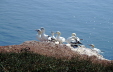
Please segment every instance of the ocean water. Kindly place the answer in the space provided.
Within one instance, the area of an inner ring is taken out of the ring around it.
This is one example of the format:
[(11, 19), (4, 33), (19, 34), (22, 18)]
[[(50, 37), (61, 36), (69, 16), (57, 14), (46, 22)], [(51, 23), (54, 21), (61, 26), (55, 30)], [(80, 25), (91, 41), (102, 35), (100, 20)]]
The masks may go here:
[(62, 34), (60, 35), (66, 38), (72, 35), (70, 34), (72, 33), (76, 33), (79, 38), (84, 39), (82, 42), (86, 47), (89, 47), (88, 44), (94, 44), (96, 48), (100, 49), (100, 50), (104, 51), (103, 56), (108, 59), (113, 60), (113, 1), (111, 0), (105, 0), (107, 1), (99, 0), (100, 1), (94, 0), (20, 0), (1, 0), (0, 3), (0, 46), (13, 45), (20, 44), (25, 41), (33, 40), (37, 40), (36, 37), (37, 31), (36, 33), (35, 29), (39, 29), (40, 27), (44, 27), (46, 30), (46, 34), (50, 35), (51, 30), (52, 31), (56, 32), (57, 31), (61, 31)]

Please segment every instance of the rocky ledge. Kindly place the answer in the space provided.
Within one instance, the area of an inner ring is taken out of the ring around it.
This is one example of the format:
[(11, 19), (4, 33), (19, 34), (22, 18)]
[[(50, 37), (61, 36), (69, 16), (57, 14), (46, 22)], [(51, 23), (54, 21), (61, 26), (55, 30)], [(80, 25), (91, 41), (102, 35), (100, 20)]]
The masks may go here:
[(62, 44), (57, 44), (50, 42), (46, 42), (30, 41), (25, 41), (25, 42), (19, 45), (14, 45), (4, 46), (0, 46), (0, 53), (15, 52), (15, 53), (26, 52), (31, 52), (39, 54), (53, 57), (58, 58), (63, 58), (70, 59), (74, 57), (78, 57), (78, 55), (80, 59), (90, 59), (92, 62), (97, 63), (109, 64), (109, 63), (113, 62), (112, 60), (108, 60), (106, 59), (101, 55), (91, 49), (84, 47), (86, 46), (82, 46), (75, 48), (74, 48), (68, 45)]

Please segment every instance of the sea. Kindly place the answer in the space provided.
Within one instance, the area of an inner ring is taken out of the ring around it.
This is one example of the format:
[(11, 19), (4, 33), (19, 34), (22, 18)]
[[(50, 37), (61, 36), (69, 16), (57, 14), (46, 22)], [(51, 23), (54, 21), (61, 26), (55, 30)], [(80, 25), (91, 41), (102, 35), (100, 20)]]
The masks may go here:
[(78, 38), (82, 39), (84, 39), (80, 41), (88, 48), (90, 48), (89, 45), (90, 44), (94, 44), (96, 48), (100, 49), (100, 50), (105, 52), (101, 54), (105, 58), (111, 60), (113, 60), (113, 1), (111, 0), (0, 0), (0, 46), (15, 45), (17, 45), (22, 43), (25, 41), (37, 40), (36, 37), (37, 31), (36, 33), (35, 29), (40, 29), (40, 27), (44, 27), (46, 31), (45, 33), (49, 35), (51, 35), (51, 31), (56, 32), (56, 31), (60, 31), (61, 32), (61, 36), (66, 38), (70, 37), (72, 33), (76, 33)]

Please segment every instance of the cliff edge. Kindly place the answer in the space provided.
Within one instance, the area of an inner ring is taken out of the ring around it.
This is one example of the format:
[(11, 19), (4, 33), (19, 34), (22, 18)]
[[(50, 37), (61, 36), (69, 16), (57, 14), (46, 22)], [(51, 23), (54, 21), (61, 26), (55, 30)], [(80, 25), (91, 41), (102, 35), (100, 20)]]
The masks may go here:
[(37, 53), (43, 55), (49, 56), (57, 58), (63, 58), (70, 59), (74, 57), (79, 57), (81, 59), (89, 59), (93, 62), (96, 63), (100, 63), (107, 64), (112, 62), (112, 60), (108, 60), (106, 59), (101, 55), (91, 49), (84, 47), (86, 46), (82, 46), (75, 48), (74, 48), (65, 44), (57, 44), (50, 42), (46, 42), (30, 41), (26, 41), (22, 43), (23, 44), (17, 45), (1, 46), (0, 47), (0, 53), (15, 52), (15, 53), (26, 52), (30, 52)]

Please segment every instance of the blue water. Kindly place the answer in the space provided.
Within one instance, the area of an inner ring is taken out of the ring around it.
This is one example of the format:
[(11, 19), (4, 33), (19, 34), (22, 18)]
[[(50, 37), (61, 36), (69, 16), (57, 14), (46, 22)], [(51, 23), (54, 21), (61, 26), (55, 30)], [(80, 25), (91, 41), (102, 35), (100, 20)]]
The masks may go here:
[(97, 48), (103, 51), (105, 51), (102, 55), (106, 58), (112, 60), (113, 60), (113, 1), (111, 0), (105, 0), (107, 1), (99, 0), (100, 1), (96, 0), (0, 0), (0, 46), (13, 45), (20, 44), (25, 41), (33, 40), (37, 40), (36, 37), (36, 33), (34, 30), (39, 28), (41, 27), (45, 27), (46, 31), (46, 34), (50, 35), (50, 32), (53, 31), (60, 31), (62, 32), (62, 36), (66, 38), (72, 35), (70, 34), (74, 32), (75, 32), (79, 38), (85, 39), (81, 42), (88, 47), (89, 47), (88, 44), (94, 44), (96, 47)]

